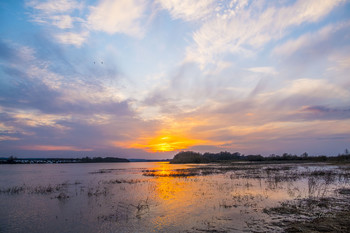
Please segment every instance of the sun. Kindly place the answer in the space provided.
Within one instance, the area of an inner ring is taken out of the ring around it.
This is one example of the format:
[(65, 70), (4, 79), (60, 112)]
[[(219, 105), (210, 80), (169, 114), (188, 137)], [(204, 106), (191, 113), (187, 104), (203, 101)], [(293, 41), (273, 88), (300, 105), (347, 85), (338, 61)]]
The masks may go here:
[(191, 129), (204, 124), (203, 120), (198, 120), (191, 118), (187, 118), (183, 120), (176, 119), (178, 120), (171, 119), (166, 122), (163, 126), (165, 128), (162, 128), (149, 134), (150, 133), (143, 133), (138, 137), (132, 140), (124, 141), (114, 141), (111, 143), (115, 146), (127, 148), (135, 148), (145, 150), (152, 153), (155, 152), (167, 152), (184, 150), (189, 149), (193, 146), (198, 145), (207, 145), (212, 142), (210, 140), (206, 139), (206, 135), (199, 135), (192, 132)]
[(163, 135), (150, 139), (148, 142), (147, 148), (148, 147), (150, 151), (157, 152), (161, 152), (174, 151), (178, 150), (185, 149), (194, 144), (193, 140), (183, 137), (172, 135)]
[(141, 139), (139, 142), (129, 144), (129, 147), (133, 148), (137, 148), (146, 150), (150, 152), (165, 152), (176, 151), (186, 149), (196, 144), (205, 142), (203, 140), (191, 139), (188, 137), (181, 136), (173, 134), (174, 135), (167, 134), (165, 135), (160, 135)]

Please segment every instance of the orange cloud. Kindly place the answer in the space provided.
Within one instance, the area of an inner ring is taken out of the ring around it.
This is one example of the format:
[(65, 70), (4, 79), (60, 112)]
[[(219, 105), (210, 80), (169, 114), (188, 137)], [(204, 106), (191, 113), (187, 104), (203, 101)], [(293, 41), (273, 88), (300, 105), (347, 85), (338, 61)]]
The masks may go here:
[(174, 151), (186, 149), (192, 146), (200, 144), (205, 144), (209, 142), (201, 137), (194, 136), (190, 129), (204, 123), (192, 118), (185, 118), (180, 120), (168, 119), (163, 123), (163, 128), (159, 130), (152, 135), (145, 135), (138, 138), (132, 141), (118, 142), (111, 143), (115, 146), (119, 146), (129, 148), (134, 148), (143, 149), (150, 152), (161, 152)]
[(157, 136), (138, 139), (136, 142), (114, 142), (113, 144), (116, 146), (120, 146), (130, 148), (135, 148), (142, 149), (146, 150), (150, 152), (161, 152), (174, 151), (186, 149), (194, 145), (203, 143), (207, 142), (204, 140), (196, 139), (192, 139), (188, 137), (167, 133), (169, 134), (161, 134)]

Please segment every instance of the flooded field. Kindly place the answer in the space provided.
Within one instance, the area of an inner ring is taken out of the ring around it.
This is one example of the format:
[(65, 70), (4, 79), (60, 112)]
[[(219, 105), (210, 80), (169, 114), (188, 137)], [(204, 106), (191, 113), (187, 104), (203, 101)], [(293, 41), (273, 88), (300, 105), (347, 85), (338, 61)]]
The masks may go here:
[(68, 164), (0, 165), (0, 232), (267, 232), (302, 232), (319, 231), (348, 232), (350, 216), (350, 166), (318, 164), (236, 164), (176, 165), (165, 163), (111, 163), (107, 164)]

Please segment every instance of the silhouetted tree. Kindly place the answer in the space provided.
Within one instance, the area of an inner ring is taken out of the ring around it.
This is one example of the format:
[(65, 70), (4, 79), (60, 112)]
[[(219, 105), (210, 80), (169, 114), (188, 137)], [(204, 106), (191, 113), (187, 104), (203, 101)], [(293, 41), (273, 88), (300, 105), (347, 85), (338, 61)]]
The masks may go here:
[(16, 157), (12, 156), (11, 156), (7, 159), (7, 163), (11, 164), (15, 164), (16, 163), (15, 159), (16, 161)]

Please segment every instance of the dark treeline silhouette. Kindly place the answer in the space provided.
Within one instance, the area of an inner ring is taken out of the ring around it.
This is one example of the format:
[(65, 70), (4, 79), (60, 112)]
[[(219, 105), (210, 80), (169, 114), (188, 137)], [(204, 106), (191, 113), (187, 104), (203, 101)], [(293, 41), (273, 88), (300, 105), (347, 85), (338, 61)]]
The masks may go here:
[(189, 151), (183, 151), (178, 153), (174, 157), (170, 162), (174, 164), (179, 163), (209, 163), (214, 162), (237, 161), (273, 161), (308, 162), (350, 162), (350, 153), (346, 148), (345, 153), (335, 156), (331, 156), (331, 157), (323, 155), (315, 156), (309, 156), (306, 152), (300, 155), (294, 155), (286, 153), (282, 155), (277, 155), (273, 154), (269, 156), (265, 157), (261, 155), (245, 155), (238, 152), (231, 153), (226, 151), (217, 153), (211, 153), (207, 152), (203, 154), (197, 152)]
[(89, 158), (91, 157), (75, 158), (18, 158), (11, 156), (7, 158), (0, 158), (0, 164), (34, 164), (55, 163), (105, 163), (126, 162), (130, 162), (129, 160), (124, 158), (110, 157), (97, 157)]

